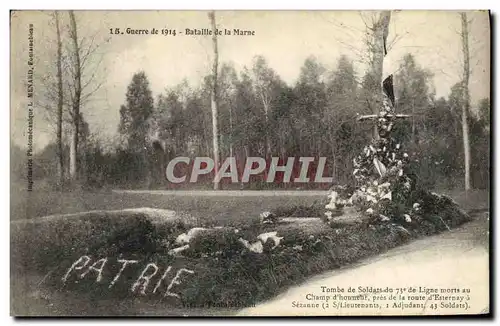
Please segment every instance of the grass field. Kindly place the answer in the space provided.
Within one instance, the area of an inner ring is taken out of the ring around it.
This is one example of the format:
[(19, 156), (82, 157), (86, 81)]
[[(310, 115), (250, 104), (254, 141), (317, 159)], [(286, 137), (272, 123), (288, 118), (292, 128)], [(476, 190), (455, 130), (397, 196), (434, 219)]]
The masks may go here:
[[(305, 196), (293, 195), (276, 195), (277, 191), (271, 195), (266, 195), (266, 191), (253, 191), (260, 195), (240, 196), (240, 191), (225, 192), (219, 196), (206, 195), (214, 192), (200, 192), (200, 195), (179, 192), (175, 195), (168, 193), (120, 193), (108, 191), (98, 192), (90, 192), (76, 191), (63, 193), (41, 190), (30, 192), (17, 189), (11, 189), (11, 220), (28, 219), (55, 214), (75, 213), (92, 210), (111, 210), (129, 208), (146, 207), (167, 209), (186, 212), (197, 218), (205, 224), (212, 224), (219, 225), (223, 223), (228, 225), (239, 220), (258, 216), (261, 212), (273, 210), (279, 207), (306, 206), (323, 203), (326, 199), (321, 192)], [(442, 191), (442, 193), (448, 194), (466, 210), (484, 208), (489, 208), (489, 193), (483, 190), (473, 190), (466, 195), (462, 190), (455, 191)]]
[(92, 210), (108, 210), (143, 207), (160, 208), (186, 212), (198, 218), (205, 223), (226, 224), (253, 216), (257, 217), (261, 212), (279, 207), (298, 205), (311, 205), (316, 202), (325, 200), (325, 196), (254, 196), (250, 197), (232, 196), (187, 196), (154, 194), (101, 192), (68, 192), (64, 193), (48, 192), (19, 192), (11, 195), (11, 220), (28, 219), (55, 214), (74, 213)]

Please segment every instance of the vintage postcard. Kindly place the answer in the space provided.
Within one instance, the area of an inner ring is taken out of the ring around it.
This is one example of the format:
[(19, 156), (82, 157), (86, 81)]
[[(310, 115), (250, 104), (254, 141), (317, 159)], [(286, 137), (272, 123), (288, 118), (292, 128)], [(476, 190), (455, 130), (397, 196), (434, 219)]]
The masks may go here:
[(89, 11), (12, 11), (10, 17), (10, 157), (11, 213), (10, 218), (11, 316), (367, 316), (490, 315), (490, 308), (490, 12), (486, 11)]

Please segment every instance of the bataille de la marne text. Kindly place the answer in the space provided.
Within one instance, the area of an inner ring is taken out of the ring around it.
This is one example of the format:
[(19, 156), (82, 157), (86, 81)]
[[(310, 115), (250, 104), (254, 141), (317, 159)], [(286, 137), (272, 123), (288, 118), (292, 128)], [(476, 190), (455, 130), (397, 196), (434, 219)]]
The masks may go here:
[[(124, 29), (122, 28), (110, 28), (110, 34), (117, 35), (121, 34), (132, 35), (154, 35), (158, 34), (176, 36), (177, 34), (181, 35), (194, 36), (212, 36), (214, 32), (208, 28), (186, 28), (178, 30), (174, 28), (166, 28), (160, 29), (154, 28), (148, 29), (144, 29), (132, 28), (128, 27)], [(219, 28), (214, 31), (217, 36), (228, 36), (232, 35), (237, 36), (255, 36), (256, 32), (253, 30), (248, 30), (237, 28), (228, 29), (226, 28)]]

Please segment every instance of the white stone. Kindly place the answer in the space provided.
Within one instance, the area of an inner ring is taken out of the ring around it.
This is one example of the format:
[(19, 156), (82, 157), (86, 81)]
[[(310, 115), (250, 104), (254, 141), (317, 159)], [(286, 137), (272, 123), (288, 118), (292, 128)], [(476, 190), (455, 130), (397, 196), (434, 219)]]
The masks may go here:
[(197, 227), (190, 229), (187, 233), (183, 233), (178, 236), (175, 241), (176, 244), (185, 244), (190, 243), (190, 240), (195, 237), (198, 233), (202, 231), (207, 230), (206, 228)]
[(189, 248), (190, 247), (189, 244), (187, 244), (185, 245), (177, 248), (171, 249), (168, 253), (168, 254), (173, 255), (178, 255)]
[(282, 239), (285, 239), (282, 237), (278, 237), (277, 235), (277, 231), (273, 231), (275, 232), (269, 232), (261, 234), (257, 237), (264, 245), (266, 243), (268, 239), (272, 239), (273, 240), (275, 244), (272, 248), (273, 249), (277, 247)]
[(258, 241), (254, 243), (250, 244), (249, 241), (246, 240), (242, 238), (239, 238), (239, 242), (243, 244), (246, 248), (253, 252), (258, 253), (262, 253), (263, 251), (263, 247), (262, 242)]

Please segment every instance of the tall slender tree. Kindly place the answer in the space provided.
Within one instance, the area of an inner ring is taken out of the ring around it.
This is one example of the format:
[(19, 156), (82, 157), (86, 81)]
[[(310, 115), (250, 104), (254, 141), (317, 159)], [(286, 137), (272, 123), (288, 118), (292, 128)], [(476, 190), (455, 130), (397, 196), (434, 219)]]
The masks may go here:
[[(213, 146), (214, 166), (214, 170), (216, 174), (219, 167), (219, 134), (218, 125), (217, 88), (218, 58), (217, 36), (217, 32), (215, 16), (215, 12), (211, 10), (208, 14), (211, 24), (213, 51), (212, 79), (211, 105), (212, 115)], [(219, 190), (219, 182), (214, 182), (214, 190)]]
[(62, 47), (61, 32), (59, 16), (57, 9), (54, 13), (56, 26), (57, 46), (57, 96), (58, 100), (57, 105), (56, 130), (57, 156), (57, 169), (58, 177), (57, 175), (58, 182), (60, 186), (64, 183), (64, 160), (63, 156), (62, 133), (62, 125), (63, 107), (64, 99), (62, 75)]
[(78, 144), (80, 110), (81, 96), (82, 92), (81, 77), (80, 48), (78, 37), (78, 31), (75, 16), (73, 11), (69, 11), (70, 23), (70, 36), (73, 48), (73, 78), (72, 107), (71, 115), (72, 117), (72, 130), (70, 148), (70, 164), (69, 168), (70, 178), (74, 181), (77, 177), (77, 166)]
[(469, 30), (466, 12), (460, 13), (462, 29), (461, 33), (463, 57), (464, 61), (463, 67), (462, 90), (463, 99), (462, 104), (462, 125), (465, 167), (465, 190), (468, 191), (471, 186), (470, 163), (470, 142), (469, 138), (468, 115), (470, 104), (469, 88), (470, 66), (469, 39)]

